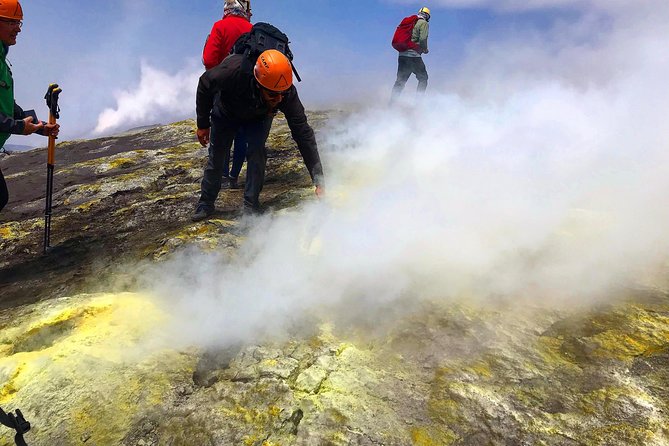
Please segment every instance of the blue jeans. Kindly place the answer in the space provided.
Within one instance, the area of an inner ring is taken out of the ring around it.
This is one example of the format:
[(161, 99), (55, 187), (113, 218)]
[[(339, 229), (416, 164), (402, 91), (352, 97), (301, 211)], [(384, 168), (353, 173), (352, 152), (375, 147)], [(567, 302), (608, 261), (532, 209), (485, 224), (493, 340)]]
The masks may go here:
[[(242, 128), (240, 128), (235, 137), (232, 164), (232, 168), (228, 175), (235, 179), (239, 177), (246, 156), (247, 148), (247, 141), (246, 136)], [(230, 163), (224, 161), (223, 172), (223, 176), (228, 176), (227, 169)], [(229, 158), (229, 151), (228, 153), (228, 160)]]

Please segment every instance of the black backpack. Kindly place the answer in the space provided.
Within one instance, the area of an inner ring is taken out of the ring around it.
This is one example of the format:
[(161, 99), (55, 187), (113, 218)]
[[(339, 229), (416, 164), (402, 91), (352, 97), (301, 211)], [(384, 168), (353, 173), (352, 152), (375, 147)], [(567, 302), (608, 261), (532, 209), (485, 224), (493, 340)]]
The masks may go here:
[(269, 23), (260, 22), (253, 25), (251, 31), (241, 35), (232, 47), (231, 54), (243, 54), (247, 56), (245, 63), (247, 67), (251, 69), (262, 52), (271, 49), (276, 49), (285, 55), (291, 62), (292, 69), (299, 83), (302, 80), (292, 62), (293, 56), (289, 46), (289, 41), (288, 36)]

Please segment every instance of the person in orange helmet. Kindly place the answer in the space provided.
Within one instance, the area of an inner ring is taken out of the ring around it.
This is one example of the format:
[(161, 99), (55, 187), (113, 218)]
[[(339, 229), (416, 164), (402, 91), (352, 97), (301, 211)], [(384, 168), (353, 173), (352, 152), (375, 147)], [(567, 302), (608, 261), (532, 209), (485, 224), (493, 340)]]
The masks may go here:
[[(23, 10), (18, 0), (0, 0), (0, 148), (4, 146), (11, 134), (28, 135), (35, 133), (45, 136), (57, 136), (59, 131), (59, 125), (42, 122), (34, 122), (34, 111), (24, 112), (22, 108), (15, 103), (14, 96), (14, 81), (6, 58), (10, 46), (15, 45), (23, 23)], [(4, 208), (9, 200), (8, 186), (0, 169), (0, 211)]]
[(242, 129), (247, 137), (247, 175), (244, 193), (244, 210), (253, 213), (261, 212), (259, 197), (264, 183), (267, 155), (265, 146), (276, 111), (283, 112), (315, 187), (315, 193), (320, 198), (324, 192), (323, 171), (314, 132), (308, 123), (305, 111), (293, 82), (292, 65), (288, 58), (277, 50), (268, 50), (261, 53), (255, 64), (245, 64), (246, 54), (232, 54), (220, 64), (202, 75), (198, 84), (196, 102), (198, 140), (205, 147), (210, 141), (211, 113), (215, 106), (215, 112), (221, 114), (217, 118), (217, 124), (222, 124), (217, 130), (222, 136), (223, 142), (211, 149), (201, 185), (201, 195), (192, 221), (206, 220), (215, 210), (214, 204), (221, 187), (221, 171), (223, 167), (224, 150), (229, 149), (238, 130)]

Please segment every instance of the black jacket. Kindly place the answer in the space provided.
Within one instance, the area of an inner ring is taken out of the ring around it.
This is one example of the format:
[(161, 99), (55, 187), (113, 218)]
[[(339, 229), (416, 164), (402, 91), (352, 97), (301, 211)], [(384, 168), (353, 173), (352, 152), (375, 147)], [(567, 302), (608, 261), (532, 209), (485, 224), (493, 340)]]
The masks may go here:
[(14, 111), (13, 116), (6, 116), (0, 112), (0, 132), (3, 133), (18, 134), (22, 134), (25, 127), (25, 123), (23, 119), (25, 115), (21, 107), (14, 103)]
[[(220, 101), (218, 105), (223, 115), (234, 121), (247, 122), (265, 119), (267, 115), (274, 112), (264, 102), (261, 96), (260, 89), (253, 75), (252, 65), (243, 62), (247, 58), (243, 55), (233, 55), (228, 57), (219, 65), (205, 72), (200, 78), (197, 91), (196, 103), (197, 121), (198, 128), (205, 129), (210, 128), (210, 117), (216, 95), (219, 94)], [(278, 106), (278, 110), (284, 113), (292, 135), (304, 160), (306, 166), (315, 184), (321, 185), (323, 172), (314, 132), (307, 120), (304, 107), (299, 98), (296, 88), (292, 85)]]

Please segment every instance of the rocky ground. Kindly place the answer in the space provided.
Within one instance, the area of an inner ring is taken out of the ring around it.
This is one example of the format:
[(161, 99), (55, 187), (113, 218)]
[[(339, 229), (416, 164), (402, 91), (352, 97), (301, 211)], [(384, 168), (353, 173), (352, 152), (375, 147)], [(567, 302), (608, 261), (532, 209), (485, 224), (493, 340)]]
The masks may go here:
[[(44, 195), (46, 180), (45, 149), (0, 156), (1, 166), (10, 188), (10, 202), (0, 215), (0, 309), (32, 301), (93, 290), (101, 275), (118, 274), (113, 267), (144, 258), (158, 257), (186, 237), (223, 232), (216, 224), (191, 225), (190, 218), (197, 202), (203, 167), (206, 161), (206, 150), (196, 141), (194, 121), (185, 121), (120, 136), (87, 141), (72, 141), (58, 144), (54, 188), (51, 253), (46, 256), (41, 255), (44, 223)], [(285, 120), (277, 119), (269, 142), (267, 181), (263, 194), (264, 204), (278, 209), (293, 205), (311, 184), (298, 152), (292, 143)], [(242, 190), (227, 190), (218, 197), (216, 218), (227, 220), (238, 218), (242, 200)], [(316, 127), (323, 123), (326, 115), (313, 113), (310, 122)]]
[[(219, 197), (217, 214), (210, 221), (194, 224), (189, 219), (197, 199), (206, 151), (196, 142), (192, 120), (115, 137), (58, 144), (51, 253), (41, 255), (45, 150), (0, 157), (12, 198), (0, 221), (0, 406), (8, 410), (20, 407), (34, 427), (26, 437), (30, 445), (419, 445), (669, 445), (669, 296), (662, 285), (620, 290), (614, 299), (595, 308), (558, 310), (528, 303), (520, 306), (503, 300), (481, 304), (465, 299), (448, 303), (423, 301), (385, 330), (371, 330), (368, 326), (338, 327), (334, 321), (320, 321), (314, 333), (252, 345), (236, 345), (218, 349), (189, 348), (176, 350), (150, 344), (168, 317), (160, 306), (134, 288), (140, 265), (156, 265), (188, 246), (234, 252), (244, 241), (245, 227), (240, 221), (241, 190), (225, 190)], [(283, 119), (277, 119), (270, 140), (267, 184), (262, 198), (275, 212), (314, 197), (310, 181)], [(330, 115), (312, 112), (309, 120), (320, 129)], [(11, 444), (9, 430), (0, 430), (0, 445)]]

